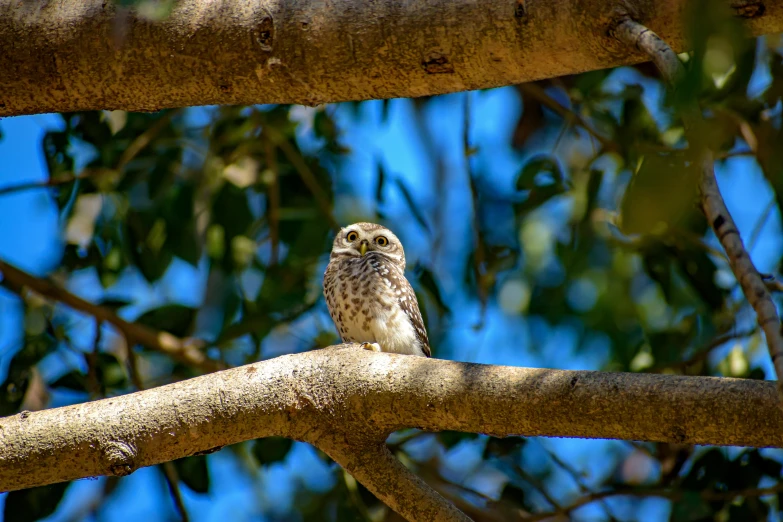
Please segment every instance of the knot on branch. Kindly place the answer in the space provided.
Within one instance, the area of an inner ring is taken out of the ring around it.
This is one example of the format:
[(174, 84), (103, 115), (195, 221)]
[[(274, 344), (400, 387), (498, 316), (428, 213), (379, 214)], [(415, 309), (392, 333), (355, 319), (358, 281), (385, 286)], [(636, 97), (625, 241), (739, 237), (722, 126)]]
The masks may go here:
[(422, 66), (427, 74), (449, 74), (454, 73), (454, 66), (450, 62), (448, 58), (445, 54), (436, 51), (432, 51), (423, 61)]
[(766, 6), (762, 0), (740, 0), (732, 3), (731, 8), (735, 11), (735, 16), (746, 19), (751, 19), (760, 17), (764, 15), (766, 10)]
[(134, 445), (120, 441), (110, 441), (104, 445), (103, 452), (107, 465), (110, 474), (116, 476), (126, 476), (133, 472), (138, 467), (137, 462), (138, 452)]
[(270, 52), (273, 50), (274, 36), (274, 25), (273, 18), (271, 16), (264, 16), (261, 20), (255, 31), (255, 40), (262, 51)]

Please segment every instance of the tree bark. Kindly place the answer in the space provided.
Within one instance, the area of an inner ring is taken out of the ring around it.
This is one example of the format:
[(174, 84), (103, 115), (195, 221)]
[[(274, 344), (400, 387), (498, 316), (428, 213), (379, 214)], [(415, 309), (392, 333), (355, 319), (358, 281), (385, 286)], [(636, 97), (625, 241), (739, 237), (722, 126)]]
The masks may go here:
[[(627, 14), (654, 30), (678, 52), (686, 49), (682, 16), (687, 0), (429, 0), (422, 2), (373, 2), (289, 0), (285, 2), (230, 0), (179, 0), (167, 18), (155, 22), (106, 0), (72, 0), (46, 1), (0, 0), (0, 116), (105, 109), (152, 111), (174, 107), (220, 104), (295, 103), (310, 105), (340, 101), (422, 96), (494, 87), (646, 61), (647, 57), (606, 35), (620, 15)], [(728, 6), (743, 22), (750, 36), (783, 31), (783, 0), (716, 0), (715, 7)]]
[[(433, 506), (434, 499), (416, 488), (396, 488), (400, 483), (415, 484), (414, 478), (400, 477), (400, 470), (383, 465), (382, 444), (391, 432), (410, 426), (430, 431), (451, 430), (503, 436), (509, 435), (605, 438), (696, 444), (768, 447), (783, 447), (783, 413), (778, 409), (774, 382), (740, 379), (540, 369), (473, 364), (365, 351), (357, 345), (341, 345), (305, 353), (285, 356), (126, 395), (70, 406), (20, 414), (0, 419), (0, 492), (101, 475), (126, 475), (141, 467), (161, 463), (255, 438), (281, 436), (308, 442), (322, 449), (367, 486), (399, 512), (401, 506)], [(375, 467), (365, 465), (368, 459), (376, 461)], [(419, 516), (417, 520), (441, 520)]]

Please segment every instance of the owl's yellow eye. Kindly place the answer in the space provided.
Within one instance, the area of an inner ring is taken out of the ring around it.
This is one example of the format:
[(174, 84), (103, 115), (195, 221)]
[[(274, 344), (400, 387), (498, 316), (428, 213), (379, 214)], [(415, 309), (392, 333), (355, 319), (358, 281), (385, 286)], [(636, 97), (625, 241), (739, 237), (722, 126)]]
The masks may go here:
[(354, 231), (352, 231), (348, 233), (346, 237), (349, 242), (352, 242), (358, 239), (358, 233)]
[(378, 236), (375, 241), (379, 246), (384, 247), (388, 245), (388, 240), (387, 238), (383, 236)]

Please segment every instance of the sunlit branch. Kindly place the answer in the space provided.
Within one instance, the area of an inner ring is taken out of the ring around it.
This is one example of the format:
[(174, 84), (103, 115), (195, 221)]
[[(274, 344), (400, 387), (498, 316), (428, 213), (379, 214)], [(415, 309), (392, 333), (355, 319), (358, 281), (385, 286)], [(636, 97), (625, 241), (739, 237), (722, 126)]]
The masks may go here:
[[(769, 351), (778, 379), (779, 408), (783, 407), (783, 337), (777, 309), (765, 284), (744, 246), (737, 227), (723, 200), (715, 177), (713, 155), (708, 148), (702, 147), (697, 151), (701, 164), (701, 174), (699, 182), (702, 209), (728, 257), (730, 266), (748, 301), (756, 312), (758, 324), (764, 331)], [(671, 87), (675, 88), (684, 75), (684, 69), (677, 55), (668, 44), (646, 27), (628, 17), (619, 22), (610, 33), (620, 41), (641, 51), (650, 57)], [(689, 106), (682, 113), (687, 138), (694, 143), (693, 134), (702, 122), (702, 116), (697, 107)]]
[(765, 447), (783, 447), (783, 413), (774, 408), (776, 401), (775, 387), (771, 382), (744, 379), (541, 369), (475, 364), (363, 351), (356, 345), (341, 345), (303, 353), (283, 356), (126, 395), (59, 408), (28, 412), (0, 419), (0, 490), (17, 489), (97, 475), (124, 475), (140, 467), (153, 465), (251, 439), (278, 435), (312, 443), (344, 465), (353, 445), (382, 446), (390, 433), (410, 426), (429, 431), (459, 431), (504, 437), (509, 435), (602, 438), (678, 443)]

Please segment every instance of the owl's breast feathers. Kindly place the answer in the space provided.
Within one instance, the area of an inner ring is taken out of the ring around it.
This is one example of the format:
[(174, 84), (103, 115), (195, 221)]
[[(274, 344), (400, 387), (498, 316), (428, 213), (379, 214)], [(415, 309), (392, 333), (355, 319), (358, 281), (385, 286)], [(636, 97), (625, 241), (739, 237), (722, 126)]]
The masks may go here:
[(371, 252), (362, 257), (341, 256), (331, 259), (324, 276), (324, 291), (330, 314), (343, 340), (347, 342), (378, 342), (384, 351), (400, 353), (417, 353), (430, 357), (431, 352), (427, 335), (414, 291), (404, 275), (403, 271), (385, 256)]

